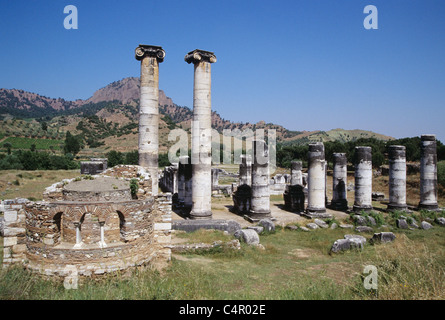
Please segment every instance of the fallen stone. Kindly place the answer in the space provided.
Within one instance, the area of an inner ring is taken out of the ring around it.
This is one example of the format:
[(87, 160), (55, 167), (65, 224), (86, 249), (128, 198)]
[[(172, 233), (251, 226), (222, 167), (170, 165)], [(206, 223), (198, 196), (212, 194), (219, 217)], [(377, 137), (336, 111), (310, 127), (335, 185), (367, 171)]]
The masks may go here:
[(269, 219), (261, 219), (258, 223), (258, 225), (263, 227), (266, 232), (271, 232), (275, 231), (275, 225), (273, 221)]
[(368, 225), (367, 224), (367, 221), (365, 217), (357, 215), (355, 215), (354, 214), (353, 219), (357, 225), (364, 226)]
[(370, 225), (375, 226), (376, 226), (376, 220), (371, 216), (367, 216), (367, 219)]
[(360, 235), (348, 234), (343, 236), (345, 237), (343, 238), (348, 239), (358, 239), (364, 243), (366, 243), (366, 238)]
[(295, 231), (299, 229), (299, 227), (294, 225), (288, 225), (284, 228), (291, 230), (294, 230)]
[(319, 227), (323, 228), (327, 228), (329, 227), (327, 223), (325, 221), (318, 219), (314, 219), (314, 223), (318, 225)]
[(335, 252), (334, 253), (347, 250), (356, 249), (363, 249), (366, 239), (363, 241), (362, 239), (355, 237), (350, 237), (352, 238), (344, 239), (339, 239), (335, 241), (331, 249), (331, 252)]
[(298, 228), (303, 231), (308, 232), (310, 231), (308, 228), (301, 226)]
[(421, 223), (421, 227), (423, 230), (427, 230), (433, 228), (433, 227), (429, 222), (423, 221)]
[(319, 227), (317, 224), (313, 223), (309, 223), (305, 226), (308, 228), (314, 230), (314, 229), (318, 229)]
[(373, 228), (372, 228), (368, 226), (358, 226), (354, 229), (358, 232), (372, 232), (374, 231)]
[(340, 224), (340, 228), (347, 229), (353, 229), (354, 227), (353, 225), (349, 224)]
[(243, 229), (236, 231), (234, 234), (235, 237), (248, 244), (251, 245), (259, 244), (259, 238), (258, 234), (255, 230), (249, 229)]
[(442, 226), (445, 226), (445, 218), (441, 217), (440, 217), (436, 219), (436, 223), (437, 223)]
[(336, 229), (338, 226), (335, 222), (331, 224), (330, 229)]
[(256, 231), (259, 235), (260, 234), (264, 231), (264, 227), (260, 226), (251, 226), (247, 227), (247, 229), (251, 229)]
[(396, 224), (397, 222), (397, 227), (401, 229), (409, 229), (409, 226), (406, 220), (404, 219), (397, 219)]
[(192, 232), (201, 229), (213, 229), (217, 230), (226, 231), (232, 234), (241, 229), (241, 225), (237, 222), (233, 220), (224, 220), (211, 219), (207, 220), (185, 220), (173, 221), (172, 226), (172, 230), (182, 230), (188, 232)]
[(375, 233), (370, 241), (371, 243), (384, 242), (382, 243), (390, 242), (394, 241), (396, 237), (394, 233), (390, 232), (382, 232), (380, 233)]

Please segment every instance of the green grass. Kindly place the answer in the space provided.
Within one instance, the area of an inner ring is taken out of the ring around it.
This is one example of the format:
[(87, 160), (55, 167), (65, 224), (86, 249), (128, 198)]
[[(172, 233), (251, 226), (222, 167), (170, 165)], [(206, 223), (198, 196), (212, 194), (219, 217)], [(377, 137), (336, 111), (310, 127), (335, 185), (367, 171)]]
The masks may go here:
[(60, 144), (65, 143), (61, 140), (39, 139), (28, 138), (16, 137), (9, 137), (3, 141), (1, 147), (6, 143), (10, 143), (13, 149), (30, 149), (33, 144), (36, 146), (36, 149), (45, 150), (49, 150), (51, 146), (56, 150), (60, 150)]
[[(409, 230), (397, 233), (397, 238), (394, 243), (375, 245), (366, 245), (363, 251), (352, 251), (329, 255), (329, 249), (333, 242), (351, 231), (340, 229), (330, 230), (326, 229), (309, 232), (290, 231), (279, 227), (275, 233), (261, 236), (261, 243), (265, 246), (264, 250), (242, 244), (241, 250), (218, 250), (206, 252), (179, 254), (174, 255), (171, 265), (161, 273), (149, 269), (133, 271), (129, 273), (111, 275), (97, 280), (85, 279), (78, 290), (65, 290), (61, 282), (44, 280), (18, 267), (0, 271), (0, 299), (220, 299), (323, 299), (445, 299), (445, 228), (436, 227), (431, 230)], [(363, 288), (363, 267), (369, 264), (375, 265), (379, 273), (379, 287), (377, 293), (371, 293)], [(216, 232), (199, 232), (182, 236), (192, 241), (200, 241), (207, 237), (211, 240), (222, 238), (231, 238)]]

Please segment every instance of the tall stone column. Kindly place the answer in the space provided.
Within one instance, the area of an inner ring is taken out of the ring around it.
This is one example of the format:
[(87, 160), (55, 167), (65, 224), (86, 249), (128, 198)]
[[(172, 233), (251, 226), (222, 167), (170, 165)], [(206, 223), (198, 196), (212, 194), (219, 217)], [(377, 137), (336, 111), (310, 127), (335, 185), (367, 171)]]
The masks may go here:
[(357, 146), (355, 149), (355, 194), (353, 210), (358, 213), (362, 211), (372, 211), (372, 152), (371, 147)]
[(252, 161), (250, 155), (241, 155), (241, 163), (239, 166), (239, 184), (240, 186), (245, 184), (251, 186), (252, 182), (251, 180), (252, 174)]
[(389, 166), (389, 199), (388, 210), (407, 210), (406, 197), (406, 150), (405, 146), (391, 145), (388, 150)]
[(300, 161), (292, 161), (291, 164), (291, 180), (290, 184), (293, 185), (303, 185), (302, 166), (302, 162)]
[(139, 127), (139, 140), (138, 144), (139, 160), (139, 165), (147, 169), (151, 175), (152, 183), (152, 191), (153, 195), (158, 195), (158, 156), (159, 142), (158, 138), (159, 116), (159, 65), (163, 60), (165, 56), (165, 52), (162, 47), (147, 45), (139, 45), (135, 51), (135, 58), (141, 62), (140, 92)]
[(254, 219), (258, 219), (270, 217), (270, 204), (269, 181), (269, 153), (267, 144), (262, 140), (253, 140), (252, 144), (253, 148), (252, 179), (251, 191), (252, 193), (250, 210), (249, 215)]
[(420, 198), (419, 209), (435, 210), (438, 209), (437, 196), (437, 152), (436, 139), (435, 135), (431, 134), (421, 135), (421, 152), (420, 175)]
[(345, 153), (333, 153), (333, 195), (331, 203), (332, 208), (339, 210), (348, 210), (347, 191), (347, 187), (346, 189), (347, 181), (347, 158)]
[(211, 197), (212, 193), (211, 186), (211, 142), (212, 138), (211, 131), (211, 63), (217, 62), (214, 53), (197, 49), (188, 53), (185, 57), (185, 62), (194, 64), (194, 97), (193, 112), (192, 135), (192, 172), (193, 176), (192, 183), (192, 200), (193, 204), (190, 214), (190, 218), (195, 219), (212, 219), (211, 204)]
[(309, 144), (308, 159), (308, 205), (305, 211), (310, 215), (315, 215), (322, 214), (326, 213), (325, 200), (326, 193), (325, 192), (325, 172), (326, 168), (325, 163), (325, 155), (324, 144), (321, 142), (317, 142)]

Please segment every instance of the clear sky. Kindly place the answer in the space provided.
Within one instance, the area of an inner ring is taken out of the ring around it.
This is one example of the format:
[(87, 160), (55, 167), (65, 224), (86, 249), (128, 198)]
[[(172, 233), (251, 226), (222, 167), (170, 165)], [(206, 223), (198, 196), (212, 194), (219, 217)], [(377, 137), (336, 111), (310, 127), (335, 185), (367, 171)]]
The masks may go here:
[[(160, 88), (178, 104), (193, 107), (193, 67), (184, 62), (185, 53), (197, 48), (215, 52), (218, 60), (212, 67), (212, 108), (224, 118), (234, 121), (254, 123), (261, 120), (278, 124), (292, 130), (366, 129), (398, 138), (433, 133), (445, 143), (445, 0), (291, 0), (287, 1), (171, 0), (84, 1), (70, 0), (0, 0), (0, 88), (17, 88), (56, 98), (61, 97), (68, 100), (87, 99), (98, 89), (114, 81), (131, 76), (139, 76), (140, 66), (134, 57), (134, 49), (140, 44), (162, 45), (166, 52), (166, 58), (160, 66)], [(66, 30), (62, 24), (66, 16), (63, 12), (65, 5), (75, 5), (78, 10), (78, 30)], [(366, 30), (362, 23), (367, 15), (362, 12), (367, 4), (378, 8), (378, 30)]]

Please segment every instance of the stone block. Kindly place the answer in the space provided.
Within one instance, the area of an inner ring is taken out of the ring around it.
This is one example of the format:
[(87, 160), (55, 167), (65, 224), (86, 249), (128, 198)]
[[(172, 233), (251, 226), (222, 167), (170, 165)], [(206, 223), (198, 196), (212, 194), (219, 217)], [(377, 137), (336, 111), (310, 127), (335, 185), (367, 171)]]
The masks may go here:
[(383, 232), (379, 233), (375, 233), (370, 241), (371, 243), (384, 242), (390, 242), (394, 241), (396, 237), (394, 233), (390, 232)]
[(313, 223), (309, 223), (305, 226), (309, 229), (313, 229), (311, 230), (318, 229), (319, 227), (317, 224)]
[(445, 226), (445, 219), (444, 217), (440, 217), (436, 219), (436, 223), (437, 223), (442, 226)]
[(358, 226), (354, 229), (358, 232), (369, 232), (369, 233), (373, 232), (373, 229), (371, 227), (365, 226)]
[(327, 228), (329, 227), (328, 224), (324, 221), (320, 219), (314, 219), (314, 223), (318, 225), (319, 227), (323, 228)]
[(266, 232), (271, 232), (275, 231), (275, 226), (274, 222), (269, 219), (261, 219), (258, 223), (258, 225), (263, 227)]
[(172, 224), (170, 223), (155, 223), (154, 226), (154, 230), (157, 231), (171, 230), (172, 228)]
[(4, 214), (4, 219), (6, 223), (11, 222), (13, 222), (17, 221), (17, 211), (13, 210), (15, 211), (5, 211)]
[(396, 223), (398, 228), (403, 229), (409, 229), (409, 226), (406, 220), (404, 219), (397, 219)]
[(259, 238), (258, 234), (255, 230), (249, 229), (243, 229), (235, 232), (234, 235), (237, 238), (250, 245), (252, 245), (259, 244)]
[(434, 227), (429, 223), (425, 221), (422, 221), (421, 224), (421, 228), (424, 230), (428, 230), (430, 229)]
[(3, 245), (4, 247), (13, 246), (17, 244), (17, 237), (5, 237), (3, 240)]

